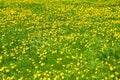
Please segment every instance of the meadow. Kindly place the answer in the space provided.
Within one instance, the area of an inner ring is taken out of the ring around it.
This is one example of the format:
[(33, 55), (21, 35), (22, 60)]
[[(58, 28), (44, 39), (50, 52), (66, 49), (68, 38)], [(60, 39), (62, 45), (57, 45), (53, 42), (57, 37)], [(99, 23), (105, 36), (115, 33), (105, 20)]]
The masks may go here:
[(0, 0), (0, 80), (120, 80), (120, 0)]

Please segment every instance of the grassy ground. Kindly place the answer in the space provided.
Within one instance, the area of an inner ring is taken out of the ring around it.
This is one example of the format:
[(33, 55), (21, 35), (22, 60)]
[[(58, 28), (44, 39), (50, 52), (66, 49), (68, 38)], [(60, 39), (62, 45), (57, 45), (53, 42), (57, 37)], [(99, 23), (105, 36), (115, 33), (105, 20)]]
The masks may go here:
[(120, 80), (120, 1), (118, 0), (60, 0), (22, 0), (18, 1), (16, 0), (0, 0), (0, 80), (88, 80)]

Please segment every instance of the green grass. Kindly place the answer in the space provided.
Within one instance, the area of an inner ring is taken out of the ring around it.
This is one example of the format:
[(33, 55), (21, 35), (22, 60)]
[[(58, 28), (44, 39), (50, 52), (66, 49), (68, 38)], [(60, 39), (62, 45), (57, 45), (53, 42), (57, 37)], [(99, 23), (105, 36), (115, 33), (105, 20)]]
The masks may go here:
[(100, 0), (91, 0), (85, 1), (75, 0), (77, 1), (69, 0), (68, 1), (62, 0), (53, 0), (49, 1), (45, 0), (23, 0), (19, 1), (11, 0), (3, 1), (5, 0), (0, 0), (0, 80), (88, 80), (120, 80), (120, 22), (120, 0), (106, 0), (108, 1)]

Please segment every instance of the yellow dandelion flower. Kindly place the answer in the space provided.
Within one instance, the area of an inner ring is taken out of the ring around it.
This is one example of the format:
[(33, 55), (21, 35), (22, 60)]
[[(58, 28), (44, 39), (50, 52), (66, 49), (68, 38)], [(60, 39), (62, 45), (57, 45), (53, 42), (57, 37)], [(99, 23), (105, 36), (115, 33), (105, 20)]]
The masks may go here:
[(42, 66), (43, 66), (46, 64), (44, 63), (39, 64)]
[(84, 72), (87, 72), (85, 73), (89, 72), (89, 69), (84, 69)]
[(13, 64), (11, 67), (12, 69), (16, 67), (14, 66)]
[(97, 77), (93, 75), (92, 78), (96, 78)]
[(76, 80), (79, 80), (78, 76), (77, 78), (76, 76)]
[(57, 52), (57, 50), (53, 51), (52, 50), (52, 54), (58, 53)]
[(13, 53), (10, 54), (11, 58), (12, 57), (16, 55)]
[(55, 75), (54, 80), (59, 80), (59, 77), (61, 76), (56, 76)]
[(82, 78), (86, 75), (82, 74)]
[(42, 48), (46, 47), (44, 46), (46, 45), (42, 45)]
[(85, 64), (88, 64), (88, 62), (85, 62)]
[(47, 80), (52, 80), (49, 78), (47, 78)]
[(110, 71), (113, 71), (115, 69), (111, 66), (109, 67)]
[(51, 67), (55, 66), (53, 65), (55, 64), (51, 64)]
[(119, 73), (117, 72), (115, 72), (115, 75), (119, 75)]
[(61, 72), (60, 75), (63, 76), (64, 74), (65, 73)]
[(115, 79), (116, 80), (120, 80), (117, 76)]
[(13, 80), (13, 78), (8, 76), (6, 79), (7, 80)]
[(80, 69), (78, 68), (73, 68), (77, 71)]
[(36, 79), (38, 77), (37, 74), (34, 74), (34, 79)]
[(107, 42), (109, 42), (108, 38), (106, 41)]
[(4, 57), (0, 56), (0, 64), (1, 62), (3, 58)]
[(6, 67), (2, 67), (1, 69), (0, 67), (0, 71), (3, 71), (5, 68)]
[(76, 59), (76, 57), (74, 56), (72, 56), (72, 59)]
[(6, 69), (6, 72), (10, 72), (10, 70), (8, 69)]
[(23, 77), (21, 77), (17, 80), (23, 80)]
[(5, 47), (5, 45), (2, 45), (3, 50)]
[(108, 79), (105, 75), (105, 80), (107, 80)]
[(98, 68), (98, 67), (96, 67), (95, 69), (97, 72)]
[(63, 54), (65, 52), (61, 51), (60, 54)]
[(112, 47), (113, 47), (115, 43), (112, 41)]
[(38, 67), (39, 66), (35, 66), (36, 70)]
[(77, 74), (80, 75), (81, 74), (79, 70)]
[(46, 76), (45, 78), (44, 76), (43, 80), (47, 80)]
[(80, 66), (80, 64), (81, 63), (77, 62), (77, 66)]
[(62, 66), (63, 67), (65, 67), (64, 63)]
[(22, 54), (25, 54), (27, 52), (24, 50), (23, 49)]
[(110, 77), (113, 78), (114, 78), (114, 74), (111, 74)]
[(61, 58), (57, 58), (58, 61), (61, 61), (63, 59)]

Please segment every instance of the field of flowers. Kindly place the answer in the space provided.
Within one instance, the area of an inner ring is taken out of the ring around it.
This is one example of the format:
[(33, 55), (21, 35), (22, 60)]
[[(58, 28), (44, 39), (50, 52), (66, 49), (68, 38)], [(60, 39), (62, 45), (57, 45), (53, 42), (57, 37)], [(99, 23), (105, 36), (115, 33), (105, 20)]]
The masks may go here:
[(120, 0), (0, 0), (0, 80), (120, 80)]

